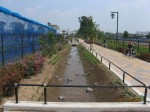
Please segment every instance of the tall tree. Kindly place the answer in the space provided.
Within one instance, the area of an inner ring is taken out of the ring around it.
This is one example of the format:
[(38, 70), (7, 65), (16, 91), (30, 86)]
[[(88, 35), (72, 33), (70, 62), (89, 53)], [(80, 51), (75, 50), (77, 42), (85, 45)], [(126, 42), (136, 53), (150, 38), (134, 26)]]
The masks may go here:
[(92, 42), (96, 35), (96, 27), (97, 27), (95, 23), (94, 24), (93, 19), (90, 15), (90, 17), (82, 16), (83, 17), (79, 17), (80, 27), (78, 31), (78, 34), (82, 35), (82, 37), (83, 35), (85, 40), (88, 36)]

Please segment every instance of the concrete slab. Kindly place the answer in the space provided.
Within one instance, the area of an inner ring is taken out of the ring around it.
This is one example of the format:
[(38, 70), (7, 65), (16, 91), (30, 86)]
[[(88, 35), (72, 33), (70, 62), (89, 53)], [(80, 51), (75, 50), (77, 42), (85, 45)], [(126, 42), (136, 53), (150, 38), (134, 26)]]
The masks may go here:
[(7, 101), (4, 105), (4, 112), (17, 111), (31, 111), (52, 112), (129, 112), (133, 111), (138, 112), (150, 112), (150, 105), (149, 103), (145, 105), (140, 102), (129, 103), (129, 102), (109, 103), (93, 103), (69, 102), (48, 102), (47, 104), (43, 104), (43, 102), (32, 102), (22, 101), (17, 104), (15, 102), (11, 101)]

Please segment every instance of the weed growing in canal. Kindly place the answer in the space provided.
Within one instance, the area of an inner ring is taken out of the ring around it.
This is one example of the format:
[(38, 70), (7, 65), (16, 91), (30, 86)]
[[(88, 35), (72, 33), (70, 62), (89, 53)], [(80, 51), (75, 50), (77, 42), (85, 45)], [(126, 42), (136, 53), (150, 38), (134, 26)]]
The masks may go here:
[(49, 64), (55, 65), (58, 61), (62, 59), (62, 57), (58, 54), (54, 55), (53, 55), (49, 62)]
[(78, 50), (81, 54), (82, 52), (82, 56), (83, 55), (85, 60), (87, 60), (92, 64), (98, 64), (100, 61), (92, 54), (86, 49), (82, 46), (80, 45), (78, 46)]

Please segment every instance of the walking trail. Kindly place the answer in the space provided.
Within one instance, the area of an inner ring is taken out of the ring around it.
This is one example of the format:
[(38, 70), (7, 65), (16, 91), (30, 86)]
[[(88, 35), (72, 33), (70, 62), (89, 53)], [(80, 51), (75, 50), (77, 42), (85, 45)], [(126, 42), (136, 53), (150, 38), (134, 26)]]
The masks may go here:
[[(101, 46), (99, 46), (94, 44), (93, 47), (94, 50), (101, 55), (112, 62), (116, 65), (118, 66), (125, 71), (141, 81), (147, 85), (150, 85), (150, 63), (140, 60), (136, 58), (132, 58), (124, 55), (121, 53), (117, 52), (113, 50), (107, 49), (109, 48), (105, 48)], [(132, 78), (126, 75), (125, 78), (127, 84), (130, 85), (141, 85), (141, 84)], [(111, 65), (111, 70), (117, 74), (115, 75), (118, 75), (121, 79), (123, 76), (123, 72), (117, 68), (115, 66)], [(133, 88), (141, 95), (145, 94), (144, 93), (144, 88)], [(80, 40), (82, 39), (78, 40), (88, 47), (90, 47), (90, 45), (86, 43), (82, 40)], [(107, 66), (109, 65), (108, 61), (104, 59), (103, 58), (103, 63)], [(150, 98), (150, 88), (148, 91), (148, 98)], [(101, 59), (101, 56), (98, 56), (98, 59)]]

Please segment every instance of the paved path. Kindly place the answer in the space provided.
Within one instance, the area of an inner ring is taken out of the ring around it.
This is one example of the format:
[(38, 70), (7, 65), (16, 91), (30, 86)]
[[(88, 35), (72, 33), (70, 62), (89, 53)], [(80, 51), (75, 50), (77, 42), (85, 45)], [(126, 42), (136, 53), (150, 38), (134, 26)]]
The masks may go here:
[[(93, 49), (104, 57), (112, 62), (121, 68), (125, 71), (138, 79), (143, 82), (147, 85), (150, 85), (150, 63), (140, 60), (136, 58), (132, 58), (124, 55), (121, 53), (105, 48), (101, 46), (95, 45), (94, 43), (93, 48)], [(135, 85), (142, 85), (136, 81), (132, 78), (128, 76), (126, 76), (126, 81), (128, 84)], [(111, 70), (112, 70), (118, 75), (120, 76), (118, 77), (122, 77), (123, 73), (123, 72), (119, 70), (119, 69), (114, 66), (111, 65)], [(141, 89), (137, 88), (139, 89), (136, 88), (136, 90), (138, 90), (140, 95), (142, 95), (143, 92), (144, 94), (144, 89), (140, 88)], [(108, 61), (107, 61), (103, 59), (103, 63), (107, 66), (108, 66)], [(90, 47), (90, 45), (83, 42), (84, 41), (82, 40), (79, 41), (84, 43), (84, 45), (85, 45), (89, 47)], [(148, 91), (148, 96), (150, 99), (150, 88)], [(102, 57), (98, 56), (99, 59), (102, 59), (100, 58)]]

